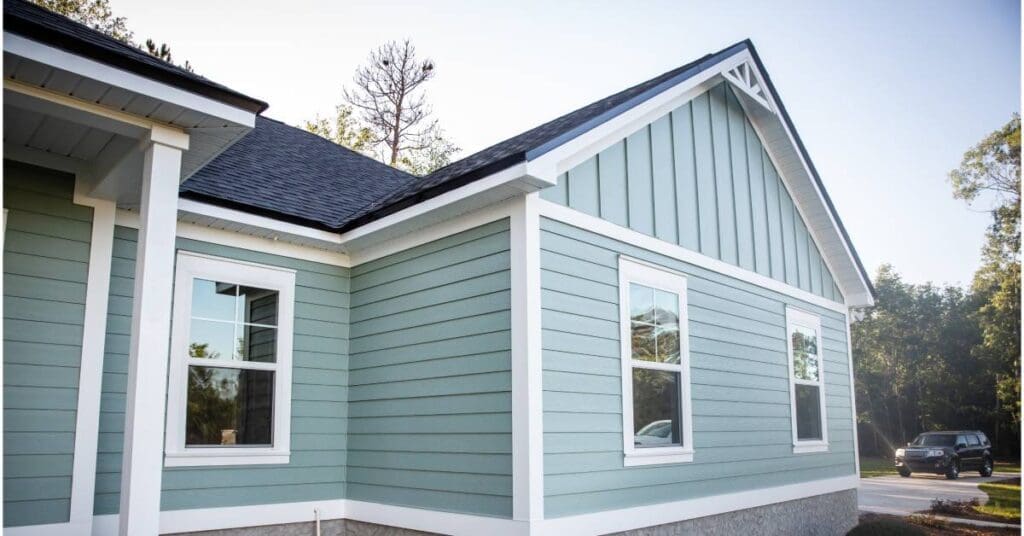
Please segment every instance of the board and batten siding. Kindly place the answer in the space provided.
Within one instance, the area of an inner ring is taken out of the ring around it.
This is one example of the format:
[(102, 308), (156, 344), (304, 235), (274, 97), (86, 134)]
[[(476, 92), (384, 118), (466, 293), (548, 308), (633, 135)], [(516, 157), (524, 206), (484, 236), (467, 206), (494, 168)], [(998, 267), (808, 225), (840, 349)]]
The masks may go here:
[[(345, 492), (349, 291), (349, 269), (313, 262), (179, 238), (177, 249), (296, 270), (295, 311), (292, 365), (291, 454), (289, 464), (165, 468), (162, 480), (161, 510), (171, 510), (281, 503), (343, 498)], [(102, 394), (95, 503), (96, 515), (118, 513), (127, 379), (128, 355), (137, 234), (135, 229), (115, 227)]]
[(503, 219), (363, 264), (352, 269), (352, 309), (349, 401), (348, 499), (456, 512), (510, 517), (512, 508), (510, 326), (510, 261), (509, 220)]
[[(833, 311), (544, 217), (541, 226), (545, 515), (555, 517), (783, 485), (855, 473), (852, 414), (845, 317)], [(622, 412), (619, 325), (618, 256), (624, 255), (675, 270), (687, 276), (694, 458), (688, 463), (634, 467), (623, 467)], [(785, 306), (789, 305), (821, 316), (830, 449), (824, 453), (794, 454), (792, 448)]]
[(4, 527), (65, 522), (69, 520), (79, 375), (93, 209), (73, 203), (74, 176), (4, 160), (4, 207), (7, 211), (3, 257), (4, 297), (3, 386), (4, 390), (3, 467)]
[(843, 299), (806, 226), (755, 131), (728, 83), (722, 83), (609, 147), (560, 176), (556, 186), (543, 190), (540, 197), (789, 284), (840, 303)]

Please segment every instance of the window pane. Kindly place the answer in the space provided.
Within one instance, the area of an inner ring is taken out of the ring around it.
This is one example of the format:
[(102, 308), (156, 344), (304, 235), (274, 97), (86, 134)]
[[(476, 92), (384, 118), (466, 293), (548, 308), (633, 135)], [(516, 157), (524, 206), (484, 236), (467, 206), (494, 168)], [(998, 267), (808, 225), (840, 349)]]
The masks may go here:
[(797, 423), (797, 438), (803, 440), (822, 439), (822, 427), (820, 411), (819, 390), (818, 386), (795, 384)]
[(674, 372), (633, 368), (633, 396), (634, 444), (637, 448), (660, 447), (681, 444), (680, 433), (680, 408), (679, 404), (680, 384), (680, 373)]
[(678, 295), (674, 293), (656, 290), (655, 307), (656, 310), (655, 315), (656, 319), (655, 323), (659, 325), (677, 325), (679, 316), (679, 304)]
[(630, 315), (632, 320), (654, 324), (654, 289), (638, 284), (630, 283)]
[(216, 359), (234, 359), (237, 349), (235, 338), (236, 323), (228, 322), (221, 322), (205, 320), (192, 320), (190, 324), (189, 343), (189, 357)]
[(276, 361), (277, 328), (262, 326), (246, 325), (237, 326), (240, 332), (240, 339), (237, 349), (239, 353), (238, 358), (246, 361), (263, 362), (271, 363)]
[(633, 322), (631, 325), (632, 353), (632, 358), (640, 360), (653, 361), (657, 361), (657, 353), (655, 333), (655, 326)]
[(251, 287), (239, 286), (238, 317), (238, 322), (272, 325), (277, 325), (278, 292)]
[(817, 335), (815, 331), (801, 326), (795, 326), (791, 334), (793, 351), (794, 374), (797, 379), (815, 381), (819, 381), (819, 364), (817, 342)]
[(198, 446), (207, 445), (272, 445), (272, 428), (274, 373), (270, 371), (247, 370), (192, 366), (189, 369), (189, 378), (186, 423), (186, 445)]
[(193, 317), (209, 318), (230, 321), (235, 319), (237, 286), (227, 283), (222, 283), (201, 279), (193, 279), (192, 314)]
[(678, 329), (669, 329), (658, 327), (656, 336), (657, 356), (657, 361), (676, 364), (680, 363), (680, 348), (679, 333)]

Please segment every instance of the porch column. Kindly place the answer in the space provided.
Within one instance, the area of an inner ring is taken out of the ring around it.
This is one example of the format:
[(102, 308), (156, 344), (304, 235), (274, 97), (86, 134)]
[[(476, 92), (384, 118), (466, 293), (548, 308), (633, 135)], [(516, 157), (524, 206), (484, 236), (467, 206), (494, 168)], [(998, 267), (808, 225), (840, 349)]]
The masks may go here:
[(153, 127), (141, 147), (144, 152), (130, 345), (120, 504), (119, 534), (123, 536), (146, 536), (158, 534), (163, 453), (165, 412), (175, 246), (177, 204), (182, 152), (188, 148), (188, 135), (168, 128)]

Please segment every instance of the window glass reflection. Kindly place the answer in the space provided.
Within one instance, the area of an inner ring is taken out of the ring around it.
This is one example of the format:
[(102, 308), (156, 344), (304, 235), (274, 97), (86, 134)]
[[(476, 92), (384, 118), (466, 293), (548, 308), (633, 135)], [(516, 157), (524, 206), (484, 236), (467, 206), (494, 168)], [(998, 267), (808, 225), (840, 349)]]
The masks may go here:
[(632, 359), (669, 363), (680, 363), (679, 317), (679, 300), (676, 294), (655, 289), (631, 282), (630, 287), (631, 338)]
[(633, 404), (634, 444), (636, 448), (658, 447), (681, 445), (680, 434), (680, 408), (679, 404), (680, 386), (680, 374), (676, 372), (637, 368), (633, 368)]
[(819, 381), (819, 360), (817, 344), (818, 344), (817, 334), (814, 330), (799, 326), (795, 326), (792, 331), (791, 336), (793, 352), (794, 375), (798, 380)]
[(186, 445), (192, 446), (231, 445), (270, 445), (272, 440), (273, 387), (274, 371), (234, 369), (196, 366), (190, 366), (187, 398), (186, 431)]
[(817, 440), (822, 439), (822, 427), (820, 411), (820, 391), (818, 386), (811, 385), (795, 384), (797, 423), (797, 436), (799, 440)]

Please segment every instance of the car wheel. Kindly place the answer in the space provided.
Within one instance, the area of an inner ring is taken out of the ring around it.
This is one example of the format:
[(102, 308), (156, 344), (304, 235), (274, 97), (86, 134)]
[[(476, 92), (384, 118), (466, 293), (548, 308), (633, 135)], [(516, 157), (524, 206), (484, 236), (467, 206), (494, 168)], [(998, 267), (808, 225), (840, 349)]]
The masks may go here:
[(911, 476), (912, 472), (908, 468), (904, 467), (901, 467), (897, 469), (900, 476), (906, 478)]
[(985, 458), (982, 466), (980, 470), (979, 469), (979, 474), (983, 477), (988, 477), (992, 475), (993, 471), (993, 461), (989, 458)]
[(955, 480), (958, 478), (960, 471), (960, 464), (959, 460), (953, 460), (947, 470), (946, 474), (946, 478), (950, 480)]

